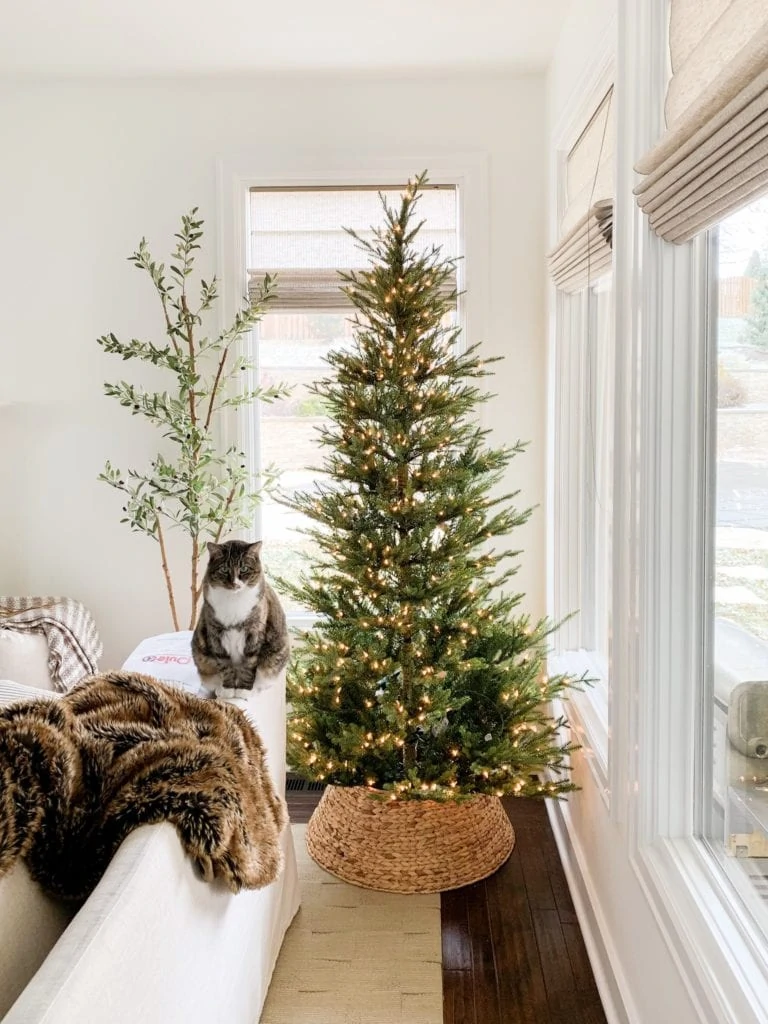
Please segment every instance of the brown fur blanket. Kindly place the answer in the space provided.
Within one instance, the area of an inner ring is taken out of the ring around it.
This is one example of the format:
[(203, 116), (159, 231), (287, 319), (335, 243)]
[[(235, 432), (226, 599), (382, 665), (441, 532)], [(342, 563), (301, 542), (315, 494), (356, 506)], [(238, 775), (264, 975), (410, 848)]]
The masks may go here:
[(173, 824), (186, 851), (208, 881), (220, 878), (234, 893), (243, 888), (260, 888), (276, 878), (282, 865), (279, 837), (286, 822), (285, 806), (273, 789), (260, 739), (240, 709), (199, 698), (140, 674), (115, 672), (86, 679), (63, 698), (20, 702), (0, 709), (0, 877), (23, 857), (33, 877), (49, 892), (61, 898), (83, 900), (94, 888), (123, 839), (139, 825), (167, 821)]

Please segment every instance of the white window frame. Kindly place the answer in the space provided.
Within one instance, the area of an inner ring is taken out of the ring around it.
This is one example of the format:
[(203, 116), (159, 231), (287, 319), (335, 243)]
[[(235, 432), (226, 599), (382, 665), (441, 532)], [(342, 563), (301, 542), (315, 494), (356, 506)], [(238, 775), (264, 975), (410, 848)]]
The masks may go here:
[(704, 800), (711, 797), (712, 720), (710, 608), (708, 552), (712, 464), (710, 418), (717, 402), (706, 331), (715, 311), (709, 283), (710, 242), (705, 234), (680, 247), (654, 237), (632, 197), (634, 159), (651, 147), (660, 134), (667, 77), (668, 0), (632, 0), (621, 6), (619, 39), (617, 211), (615, 232), (617, 333), (616, 458), (624, 471), (616, 475), (615, 526), (613, 685), (611, 711), (612, 749), (623, 756), (611, 758), (612, 818), (623, 825), (628, 856), (704, 1024), (764, 1024), (768, 1019), (768, 941), (702, 835)]
[[(557, 652), (549, 657), (550, 670), (579, 676), (586, 673), (593, 681), (592, 687), (571, 695), (566, 707), (561, 701), (557, 710), (568, 718), (575, 739), (581, 746), (605, 804), (609, 806), (611, 788), (609, 770), (611, 723), (610, 718), (610, 653), (588, 649), (580, 641), (583, 634), (577, 623), (582, 615), (594, 619), (595, 608), (585, 608), (584, 601), (592, 597), (592, 588), (584, 586), (585, 550), (582, 527), (591, 518), (580, 465), (585, 441), (577, 432), (569, 437), (571, 467), (580, 471), (561, 487), (559, 471), (561, 463), (559, 420), (564, 400), (572, 401), (574, 392), (584, 394), (584, 389), (574, 388), (583, 375), (584, 365), (572, 366), (566, 382), (560, 375), (560, 360), (575, 298), (583, 304), (582, 340), (587, 341), (591, 325), (586, 322), (588, 303), (586, 290), (577, 297), (562, 294), (550, 279), (548, 294), (549, 352), (550, 379), (548, 417), (548, 441), (547, 610), (555, 623), (576, 612), (573, 622), (563, 627), (563, 636), (558, 639)], [(561, 216), (565, 206), (565, 171), (567, 156), (616, 79), (615, 25), (613, 21), (596, 47), (588, 77), (574, 93), (574, 98), (553, 128), (549, 142), (550, 164), (550, 195), (556, 197), (549, 218), (549, 248), (556, 244)], [(614, 299), (614, 347), (616, 335), (616, 305)]]
[[(457, 186), (458, 289), (466, 292), (458, 310), (464, 338), (481, 340), (486, 336), (489, 314), (490, 255), (489, 250), (489, 162), (486, 153), (474, 151), (438, 152), (426, 149), (415, 154), (374, 154), (362, 157), (359, 152), (340, 150), (320, 160), (315, 153), (303, 150), (286, 151), (266, 160), (264, 154), (252, 149), (223, 158), (217, 162), (218, 210), (220, 226), (218, 262), (221, 298), (218, 310), (222, 326), (231, 320), (247, 293), (247, 265), (249, 214), (249, 191), (253, 187), (329, 186), (377, 185), (406, 180), (425, 167), (431, 180)], [(238, 444), (247, 455), (249, 475), (254, 484), (258, 477), (258, 447), (250, 440), (258, 434), (257, 411), (245, 406), (223, 419), (221, 444)], [(289, 629), (309, 629), (316, 618), (311, 614), (294, 613), (288, 616)], [(243, 351), (257, 361), (259, 354), (252, 335), (243, 341)], [(243, 532), (253, 538), (259, 535), (259, 511), (252, 530)]]

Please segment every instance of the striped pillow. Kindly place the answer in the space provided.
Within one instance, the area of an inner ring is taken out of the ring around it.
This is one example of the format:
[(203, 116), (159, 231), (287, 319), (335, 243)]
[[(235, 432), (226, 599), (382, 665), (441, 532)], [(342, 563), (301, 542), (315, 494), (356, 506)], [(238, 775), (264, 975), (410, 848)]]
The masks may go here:
[(28, 686), (8, 680), (0, 679), (0, 706), (9, 704), (24, 700), (28, 700), (40, 698), (51, 699), (58, 699), (61, 695), (53, 691), (40, 689)]

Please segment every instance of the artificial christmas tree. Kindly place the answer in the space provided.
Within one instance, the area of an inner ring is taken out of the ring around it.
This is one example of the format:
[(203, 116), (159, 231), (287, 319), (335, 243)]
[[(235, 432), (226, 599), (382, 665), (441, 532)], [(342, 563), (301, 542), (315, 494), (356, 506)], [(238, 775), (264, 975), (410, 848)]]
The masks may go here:
[[(327, 358), (334, 373), (313, 388), (329, 409), (330, 425), (321, 433), (328, 481), (289, 502), (314, 522), (310, 532), (323, 554), (289, 592), (318, 615), (317, 624), (302, 635), (290, 680), (289, 761), (304, 777), (331, 783), (308, 829), (309, 850), (326, 868), (360, 884), (405, 891), (449, 888), (491, 873), (510, 853), (514, 836), (498, 799), (503, 794), (558, 796), (573, 788), (568, 773), (569, 745), (558, 736), (563, 721), (550, 718), (546, 705), (576, 681), (544, 673), (550, 622), (533, 622), (518, 610), (523, 595), (503, 593), (516, 568), (496, 571), (501, 561), (519, 554), (491, 547), (531, 515), (512, 506), (516, 495), (495, 493), (504, 468), (524, 447), (490, 448), (473, 414), (487, 397), (475, 383), (489, 373), (476, 345), (461, 351), (460, 330), (450, 320), (456, 307), (455, 266), (435, 248), (419, 251), (415, 213), (425, 174), (410, 182), (397, 209), (382, 200), (385, 223), (370, 243), (355, 236), (370, 258), (370, 270), (342, 275), (354, 309), (355, 343)], [(483, 848), (473, 850), (461, 821)]]

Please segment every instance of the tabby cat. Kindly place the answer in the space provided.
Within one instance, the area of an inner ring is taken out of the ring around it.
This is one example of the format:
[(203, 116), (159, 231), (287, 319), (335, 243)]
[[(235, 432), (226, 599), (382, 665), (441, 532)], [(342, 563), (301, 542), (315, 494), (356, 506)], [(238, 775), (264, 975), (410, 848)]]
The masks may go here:
[(216, 696), (247, 698), (253, 689), (264, 689), (287, 663), (289, 655), (289, 638), (285, 616), (277, 595), (264, 578), (260, 555), (262, 542), (229, 541), (222, 544), (208, 543), (209, 560), (203, 587), (204, 602), (192, 639), (192, 655), (204, 686)]

